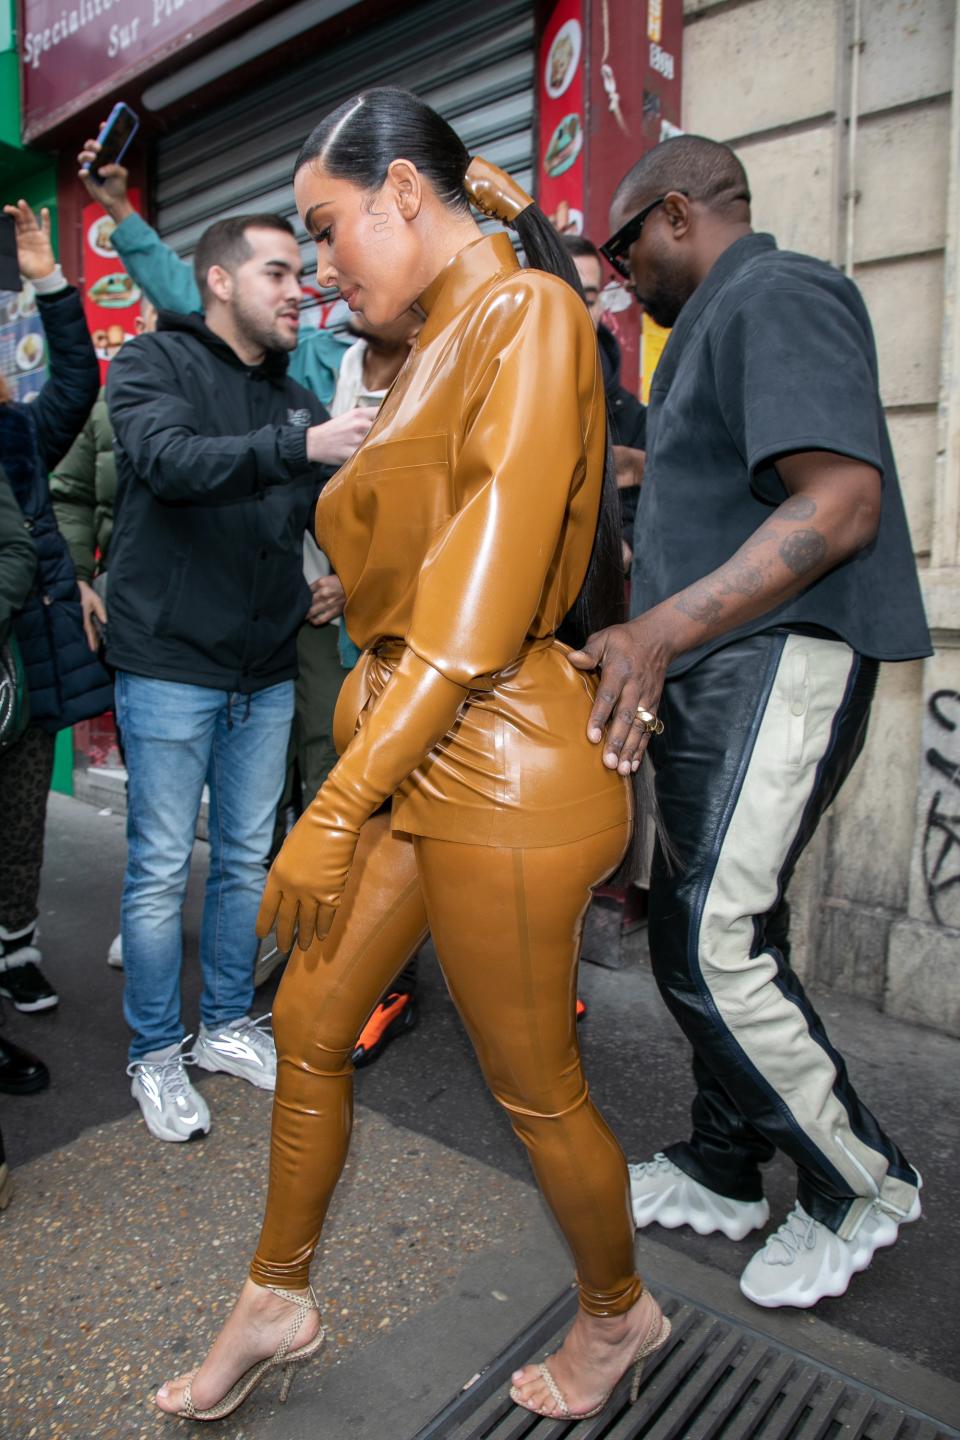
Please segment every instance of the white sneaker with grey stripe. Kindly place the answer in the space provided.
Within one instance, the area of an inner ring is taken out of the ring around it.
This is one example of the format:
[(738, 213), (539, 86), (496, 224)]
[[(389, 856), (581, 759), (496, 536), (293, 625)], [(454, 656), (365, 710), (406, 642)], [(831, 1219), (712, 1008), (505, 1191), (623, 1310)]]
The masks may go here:
[(127, 1066), (127, 1074), (132, 1077), (131, 1091), (140, 1106), (147, 1128), (157, 1138), (168, 1141), (183, 1142), (204, 1137), (210, 1130), (210, 1113), (206, 1103), (190, 1082), (185, 1067), (195, 1059), (193, 1053), (183, 1048), (189, 1043), (189, 1036), (183, 1041), (150, 1053)]
[(247, 1080), (259, 1088), (274, 1090), (276, 1078), (276, 1053), (272, 1033), (269, 1028), (271, 1016), (267, 1014), (255, 1020), (246, 1016), (211, 1031), (202, 1025), (195, 1049), (196, 1062), (200, 1068), (210, 1071), (227, 1073)]

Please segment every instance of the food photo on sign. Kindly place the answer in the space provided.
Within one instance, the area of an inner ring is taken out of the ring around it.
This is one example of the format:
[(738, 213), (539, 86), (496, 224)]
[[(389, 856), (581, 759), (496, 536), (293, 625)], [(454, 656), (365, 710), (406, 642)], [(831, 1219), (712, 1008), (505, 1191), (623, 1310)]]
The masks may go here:
[[(142, 291), (125, 271), (111, 239), (116, 223), (105, 214), (99, 204), (92, 202), (83, 209), (84, 259), (84, 278), (83, 295), (86, 318), (101, 367), (101, 378), (105, 378), (106, 365), (118, 352), (122, 345), (135, 336)], [(129, 196), (134, 208), (139, 212), (139, 193), (131, 190)]]
[(558, 231), (563, 234), (582, 235), (584, 226), (584, 48), (583, 5), (580, 0), (558, 0), (545, 25), (539, 55), (539, 202)]
[(558, 124), (551, 137), (544, 160), (545, 169), (549, 176), (558, 177), (566, 172), (574, 163), (582, 148), (583, 140), (583, 128), (578, 114), (570, 113)]
[(548, 51), (545, 80), (546, 93), (553, 99), (559, 98), (566, 92), (577, 70), (582, 50), (582, 29), (579, 19), (571, 18), (563, 23), (557, 31)]

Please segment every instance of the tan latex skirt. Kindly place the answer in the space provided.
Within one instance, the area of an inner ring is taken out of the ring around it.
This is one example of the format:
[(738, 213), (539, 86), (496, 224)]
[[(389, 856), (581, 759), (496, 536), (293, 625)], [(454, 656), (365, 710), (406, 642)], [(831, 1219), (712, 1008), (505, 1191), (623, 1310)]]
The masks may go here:
[[(569, 648), (552, 637), (532, 643), (515, 663), (485, 680), (485, 688), (472, 690), (453, 727), (395, 793), (392, 804), (392, 830), (464, 843), (526, 848), (562, 845), (623, 824), (630, 810), (630, 782), (603, 766), (600, 746), (589, 743), (585, 732), (596, 689), (596, 677), (577, 671), (565, 658)], [(335, 716), (334, 739), (341, 753), (388, 680), (405, 647), (400, 640), (387, 640), (364, 652), (342, 687)]]

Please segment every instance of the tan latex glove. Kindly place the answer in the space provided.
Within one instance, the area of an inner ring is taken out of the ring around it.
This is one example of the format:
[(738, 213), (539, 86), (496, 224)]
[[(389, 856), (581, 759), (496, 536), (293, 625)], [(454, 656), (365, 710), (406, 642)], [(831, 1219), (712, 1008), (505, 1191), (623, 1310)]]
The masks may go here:
[(408, 649), (351, 743), (313, 801), (288, 836), (268, 875), (256, 927), (261, 939), (276, 927), (278, 948), (289, 951), (295, 942), (304, 950), (328, 933), (339, 905), (363, 823), (387, 800), (451, 727), (469, 691), (446, 678)]

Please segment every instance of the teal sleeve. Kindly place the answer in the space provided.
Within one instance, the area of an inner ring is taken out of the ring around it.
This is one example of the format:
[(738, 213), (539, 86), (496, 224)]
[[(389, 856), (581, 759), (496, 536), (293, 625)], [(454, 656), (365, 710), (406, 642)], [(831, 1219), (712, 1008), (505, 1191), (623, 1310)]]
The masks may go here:
[(289, 369), (290, 376), (319, 399), (321, 403), (328, 406), (332, 400), (342, 359), (353, 340), (343, 342), (326, 330), (302, 327), (297, 348), (291, 358)]
[(341, 619), (341, 623), (338, 629), (338, 650), (341, 667), (347, 670), (354, 668), (362, 653), (352, 640), (347, 631), (345, 621)]
[(112, 242), (127, 271), (152, 302), (159, 308), (182, 314), (201, 310), (201, 302), (192, 267), (163, 242), (155, 230), (136, 213), (122, 221), (112, 232)]

